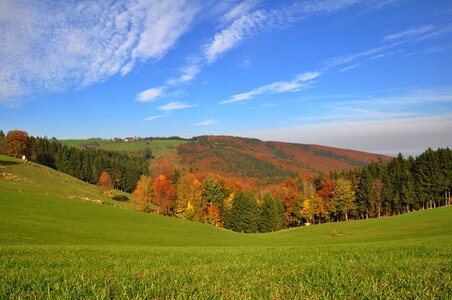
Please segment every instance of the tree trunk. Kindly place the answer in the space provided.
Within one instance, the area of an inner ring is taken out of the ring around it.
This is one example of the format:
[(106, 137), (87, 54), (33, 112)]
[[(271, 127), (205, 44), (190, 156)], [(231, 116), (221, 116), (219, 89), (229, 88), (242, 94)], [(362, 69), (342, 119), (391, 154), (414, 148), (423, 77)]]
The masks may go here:
[(346, 211), (345, 216), (347, 222), (348, 220), (348, 215)]

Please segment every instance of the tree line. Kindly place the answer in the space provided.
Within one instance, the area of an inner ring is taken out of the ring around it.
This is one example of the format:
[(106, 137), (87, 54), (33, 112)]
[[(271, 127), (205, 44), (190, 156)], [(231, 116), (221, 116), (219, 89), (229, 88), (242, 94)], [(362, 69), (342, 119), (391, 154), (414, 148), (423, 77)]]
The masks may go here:
[(372, 218), (402, 214), (413, 211), (449, 205), (451, 200), (450, 193), (452, 186), (452, 151), (448, 148), (435, 150), (429, 149), (416, 158), (410, 157), (406, 159), (400, 154), (388, 162), (376, 161), (364, 167), (340, 172), (332, 172), (326, 176), (322, 175), (315, 177), (303, 175), (292, 178), (281, 184), (263, 191), (245, 191), (240, 185), (226, 180), (218, 175), (212, 175), (202, 178), (190, 172), (182, 173), (177, 169), (173, 175), (169, 173), (153, 176), (142, 176), (135, 189), (136, 201), (144, 211), (151, 211), (155, 209), (158, 213), (210, 224), (241, 232), (265, 232), (311, 224)]

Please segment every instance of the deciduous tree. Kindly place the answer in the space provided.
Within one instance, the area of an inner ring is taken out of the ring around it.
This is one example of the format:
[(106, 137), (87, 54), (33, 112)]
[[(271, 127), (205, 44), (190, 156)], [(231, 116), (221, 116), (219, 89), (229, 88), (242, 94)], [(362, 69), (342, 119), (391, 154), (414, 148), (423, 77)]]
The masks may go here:
[(154, 194), (153, 185), (153, 180), (148, 176), (144, 175), (143, 174), (137, 184), (134, 194), (136, 195), (135, 202), (139, 204), (141, 210), (143, 211), (150, 212), (151, 208), (151, 204), (153, 199)]
[(103, 171), (99, 178), (98, 184), (97, 184), (99, 188), (102, 192), (103, 193), (109, 196), (111, 196), (112, 191), (113, 187), (112, 180), (110, 175), (107, 171)]
[(29, 154), (29, 138), (27, 132), (23, 131), (15, 130), (11, 130), (13, 131), (9, 131), (6, 137), (6, 143), (5, 148), (7, 154), (15, 157), (20, 158), (25, 155), (26, 156), (30, 155)]

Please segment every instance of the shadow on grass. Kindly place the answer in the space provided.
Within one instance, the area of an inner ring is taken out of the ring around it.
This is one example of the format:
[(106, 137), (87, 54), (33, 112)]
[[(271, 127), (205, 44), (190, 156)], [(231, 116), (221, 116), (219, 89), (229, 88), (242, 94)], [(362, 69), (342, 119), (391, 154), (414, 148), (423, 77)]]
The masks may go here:
[(127, 196), (123, 195), (115, 195), (111, 198), (114, 200), (119, 201), (127, 201), (130, 199)]
[(19, 162), (6, 160), (0, 160), (0, 165), (3, 166), (15, 165), (19, 164)]

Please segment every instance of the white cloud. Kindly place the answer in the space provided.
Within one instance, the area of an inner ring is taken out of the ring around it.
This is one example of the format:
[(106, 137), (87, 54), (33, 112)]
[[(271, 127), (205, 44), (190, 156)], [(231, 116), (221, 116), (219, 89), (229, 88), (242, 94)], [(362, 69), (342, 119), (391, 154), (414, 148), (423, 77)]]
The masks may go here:
[(194, 124), (196, 125), (194, 126), (208, 126), (213, 125), (217, 123), (217, 121), (213, 119), (209, 119), (204, 121)]
[(159, 107), (156, 109), (163, 111), (168, 111), (184, 109), (189, 108), (197, 106), (193, 104), (188, 104), (177, 102), (172, 102), (165, 105)]
[(38, 91), (59, 91), (81, 87), (104, 81), (117, 74), (126, 75), (139, 62), (145, 62), (149, 60), (157, 60), (164, 56), (187, 30), (197, 11), (197, 7), (185, 0), (147, 1), (122, 0), (111, 3), (107, 1), (97, 2), (62, 1), (58, 2), (22, 0), (6, 0), (1, 3), (2, 7), (0, 15), (0, 61), (1, 69), (0, 76), (0, 103)]
[(434, 30), (436, 28), (432, 25), (427, 25), (421, 27), (407, 30), (388, 35), (383, 38), (384, 43), (385, 42), (392, 42), (396, 40), (401, 40), (407, 38), (416, 37), (430, 32)]
[(229, 11), (224, 15), (223, 20), (227, 22), (233, 21), (234, 20), (238, 18), (247, 13), (253, 9), (258, 5), (260, 1), (258, 0), (244, 0), (246, 1), (241, 2), (235, 6)]
[(153, 115), (155, 116), (150, 116), (144, 119), (146, 121), (153, 121), (159, 118), (161, 118), (161, 116), (159, 115)]
[(192, 81), (200, 71), (200, 65), (197, 60), (194, 61), (181, 68), (180, 71), (181, 73), (179, 77), (170, 79), (167, 82), (168, 85), (170, 85), (187, 82)]
[(280, 81), (276, 82), (266, 85), (262, 86), (247, 92), (233, 95), (230, 99), (222, 101), (218, 104), (225, 104), (244, 101), (254, 98), (259, 95), (264, 94), (276, 94), (286, 92), (293, 92), (298, 91), (308, 83), (321, 75), (321, 73), (317, 72), (306, 72), (296, 76), (294, 80), (288, 81)]
[(222, 54), (230, 50), (240, 43), (245, 38), (251, 35), (259, 29), (262, 29), (269, 25), (269, 15), (263, 10), (258, 10), (251, 13), (243, 15), (239, 18), (232, 22), (230, 26), (217, 33), (213, 38), (212, 41), (204, 46), (204, 54), (208, 63), (213, 63)]
[(144, 91), (137, 94), (136, 99), (139, 102), (150, 102), (155, 101), (158, 97), (162, 96), (164, 88), (162, 87), (158, 87), (160, 88), (154, 88), (148, 89)]

